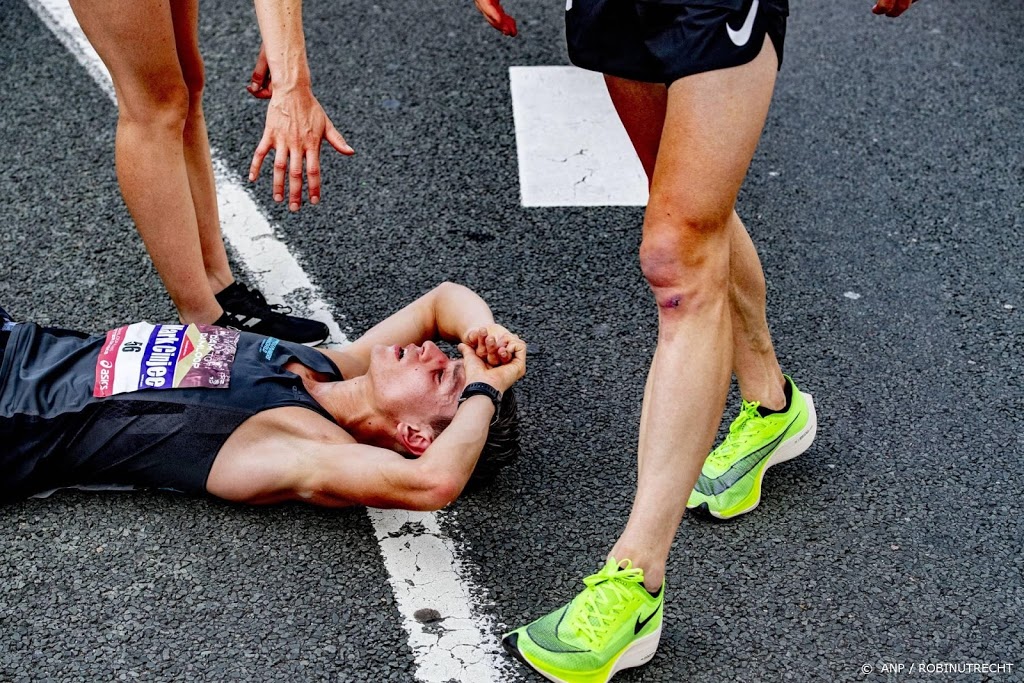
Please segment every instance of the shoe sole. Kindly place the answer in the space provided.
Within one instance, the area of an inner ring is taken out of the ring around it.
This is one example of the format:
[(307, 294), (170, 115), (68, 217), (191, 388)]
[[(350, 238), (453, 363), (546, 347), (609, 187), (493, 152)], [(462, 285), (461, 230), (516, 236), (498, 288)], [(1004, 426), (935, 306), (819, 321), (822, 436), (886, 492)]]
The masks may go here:
[(574, 675), (572, 679), (562, 678), (544, 671), (526, 657), (522, 652), (509, 650), (511, 654), (520, 661), (526, 664), (550, 681), (557, 683), (607, 683), (620, 671), (645, 665), (652, 659), (656, 652), (660, 641), (662, 626), (659, 626), (655, 631), (635, 641), (620, 652), (606, 675), (603, 679), (595, 676), (600, 676), (600, 672), (590, 672)]
[(748, 507), (726, 515), (720, 514), (710, 509), (707, 503), (701, 503), (699, 507), (719, 520), (727, 520), (747, 513), (755, 509), (761, 501), (760, 491), (763, 478), (768, 469), (774, 465), (794, 459), (808, 450), (816, 435), (817, 424), (816, 413), (812, 396), (802, 391), (800, 395), (804, 398), (808, 413), (806, 425), (793, 436), (783, 442), (769, 458), (766, 464), (757, 475), (757, 487), (758, 495), (753, 504)]
[(328, 341), (330, 337), (326, 337), (318, 341), (305, 342), (301, 342), (302, 345), (309, 347), (316, 347), (321, 345)]

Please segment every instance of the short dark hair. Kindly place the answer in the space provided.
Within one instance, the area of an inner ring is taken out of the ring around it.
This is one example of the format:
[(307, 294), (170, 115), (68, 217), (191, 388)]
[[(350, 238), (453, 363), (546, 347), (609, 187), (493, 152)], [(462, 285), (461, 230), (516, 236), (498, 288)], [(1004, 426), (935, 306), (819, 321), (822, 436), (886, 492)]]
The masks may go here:
[[(511, 387), (503, 393), (501, 402), (489, 428), (488, 435), (475, 468), (465, 488), (466, 492), (477, 490), (493, 482), (500, 470), (515, 461), (521, 455), (520, 436), (520, 423), (517, 399), (514, 391)], [(451, 419), (436, 421), (432, 426), (437, 435), (450, 424)]]

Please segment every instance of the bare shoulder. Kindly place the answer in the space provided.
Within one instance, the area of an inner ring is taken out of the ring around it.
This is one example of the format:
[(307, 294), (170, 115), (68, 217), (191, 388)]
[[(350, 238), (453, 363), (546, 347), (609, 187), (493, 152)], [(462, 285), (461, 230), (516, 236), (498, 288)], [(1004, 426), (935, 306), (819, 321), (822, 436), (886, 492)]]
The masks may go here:
[(365, 374), (369, 363), (369, 357), (372, 347), (360, 339), (340, 349), (317, 348), (332, 361), (345, 379), (351, 379)]
[(206, 484), (207, 491), (212, 495), (232, 501), (260, 504), (280, 502), (291, 499), (306, 475), (315, 446), (355, 444), (354, 438), (330, 420), (306, 408), (290, 406), (263, 411), (243, 422), (226, 441), (217, 454)]

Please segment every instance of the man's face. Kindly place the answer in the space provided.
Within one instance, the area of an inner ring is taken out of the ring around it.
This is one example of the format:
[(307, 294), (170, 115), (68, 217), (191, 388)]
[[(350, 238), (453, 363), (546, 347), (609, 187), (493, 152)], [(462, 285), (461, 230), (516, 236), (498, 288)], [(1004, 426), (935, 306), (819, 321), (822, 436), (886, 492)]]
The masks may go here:
[(461, 360), (452, 360), (432, 342), (427, 342), (421, 346), (410, 344), (406, 346), (376, 346), (372, 351), (368, 374), (372, 383), (374, 396), (378, 406), (390, 419), (423, 427), (428, 426), (441, 419), (450, 420), (454, 415), (458, 406), (458, 399), (465, 385), (465, 375)]

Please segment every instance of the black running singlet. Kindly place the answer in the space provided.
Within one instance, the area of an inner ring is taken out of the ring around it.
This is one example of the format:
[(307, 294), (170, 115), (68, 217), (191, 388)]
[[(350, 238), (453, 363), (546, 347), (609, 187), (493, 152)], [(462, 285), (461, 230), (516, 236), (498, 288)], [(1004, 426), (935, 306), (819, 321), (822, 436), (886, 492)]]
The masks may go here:
[(245, 420), (261, 411), (284, 406), (300, 406), (334, 420), (305, 390), (301, 378), (283, 368), (292, 361), (341, 381), (337, 367), (323, 354), (308, 347), (248, 333), (240, 333), (228, 389), (194, 388), (124, 393), (99, 399), (93, 396), (98, 356), (106, 337), (92, 337), (73, 331), (20, 324), (12, 331), (0, 364), (0, 504), (55, 489), (78, 486), (121, 486), (165, 488), (192, 494), (206, 494), (206, 481), (216, 455), (231, 433)]

